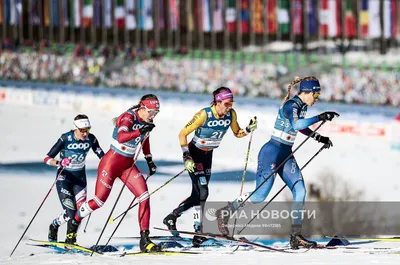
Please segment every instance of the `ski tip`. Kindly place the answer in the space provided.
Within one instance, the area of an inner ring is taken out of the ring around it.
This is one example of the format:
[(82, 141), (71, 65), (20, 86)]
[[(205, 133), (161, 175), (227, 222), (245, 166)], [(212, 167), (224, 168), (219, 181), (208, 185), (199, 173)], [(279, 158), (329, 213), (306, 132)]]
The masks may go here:
[(110, 218), (109, 222), (112, 223), (114, 222), (114, 219), (112, 218)]

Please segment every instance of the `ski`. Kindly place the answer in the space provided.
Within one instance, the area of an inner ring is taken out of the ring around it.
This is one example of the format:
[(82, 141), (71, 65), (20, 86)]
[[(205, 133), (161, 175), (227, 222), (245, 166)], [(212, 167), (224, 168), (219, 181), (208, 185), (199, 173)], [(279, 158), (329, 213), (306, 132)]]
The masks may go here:
[(95, 254), (102, 255), (103, 253), (96, 251), (92, 250), (92, 249), (77, 245), (78, 244), (70, 244), (63, 242), (53, 242), (40, 240), (30, 239), (29, 240), (33, 243), (28, 245), (42, 247), (46, 247), (57, 251), (61, 253), (72, 253), (91, 254), (92, 252)]
[[(348, 237), (350, 238), (345, 237), (346, 239), (351, 240), (357, 240), (374, 241), (392, 242), (400, 242), (400, 237), (396, 237), (380, 238), (373, 237), (369, 238), (359, 237), (361, 238), (352, 237)], [(326, 238), (333, 239), (339, 239), (342, 237), (329, 236), (325, 236)]]
[[(187, 242), (192, 241), (192, 238), (187, 237), (175, 236), (151, 236), (149, 237), (151, 240), (168, 241), (182, 241)], [(115, 239), (127, 239), (140, 240), (141, 237), (139, 236), (131, 236), (129, 237), (112, 237)]]
[(186, 255), (190, 255), (201, 254), (201, 252), (197, 252), (179, 251), (173, 251), (161, 250), (163, 251), (151, 252), (127, 252), (121, 255), (121, 257), (128, 256), (149, 256), (156, 255), (171, 256)]
[[(199, 233), (187, 231), (176, 231), (183, 234), (193, 235), (194, 236), (199, 236), (209, 238), (221, 239), (250, 245), (268, 250), (273, 251), (287, 253), (298, 253), (300, 252), (290, 251), (290, 249), (280, 249), (253, 242), (243, 238), (236, 239), (236, 238), (225, 236), (226, 235), (207, 233)], [(162, 231), (170, 232), (173, 230), (166, 229), (164, 228), (154, 227), (154, 229)]]

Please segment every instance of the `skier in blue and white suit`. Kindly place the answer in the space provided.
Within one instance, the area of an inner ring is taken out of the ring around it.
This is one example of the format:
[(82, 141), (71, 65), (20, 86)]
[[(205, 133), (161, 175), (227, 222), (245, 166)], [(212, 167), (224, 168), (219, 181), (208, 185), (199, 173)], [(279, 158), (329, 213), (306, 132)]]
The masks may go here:
[[(258, 155), (258, 165), (256, 177), (256, 188), (292, 153), (292, 148), (298, 131), (308, 136), (310, 133), (312, 138), (321, 143), (325, 144), (327, 148), (334, 146), (329, 138), (313, 132), (308, 127), (320, 121), (330, 121), (336, 116), (340, 116), (335, 112), (325, 112), (310, 118), (305, 118), (308, 106), (312, 106), (318, 98), (321, 90), (318, 79), (314, 77), (306, 77), (302, 79), (298, 78), (289, 85), (288, 92), (283, 104), (279, 109), (271, 139), (262, 147)], [(294, 156), (291, 156), (287, 161), (277, 172), (288, 186), (292, 192), (293, 198), (292, 210), (302, 210), (304, 205), (306, 191), (302, 174)], [(297, 214), (298, 218), (292, 218), (292, 231), (290, 239), (291, 248), (298, 248), (299, 246), (312, 247), (316, 246), (316, 242), (305, 239), (301, 234), (302, 222), (301, 214)], [(276, 175), (274, 173), (249, 199), (250, 202), (255, 203), (263, 202), (267, 197), (273, 185)], [(226, 224), (229, 220), (229, 217), (222, 217), (221, 211), (217, 212), (219, 230), (224, 234), (230, 234)], [(230, 204), (231, 211), (236, 211), (251, 193), (245, 193)], [(290, 98), (290, 93), (291, 87), (300, 81), (300, 86), (298, 95)]]
[[(59, 199), (64, 211), (56, 218), (52, 222), (49, 227), (48, 241), (57, 241), (58, 237), (58, 229), (62, 224), (67, 223), (67, 237), (65, 242), (74, 244), (76, 241), (76, 232), (78, 225), (74, 218), (77, 210), (86, 200), (86, 189), (87, 183), (85, 166), (86, 164), (86, 157), (91, 148), (100, 160), (105, 155), (96, 137), (89, 132), (91, 128), (90, 122), (87, 116), (83, 114), (79, 114), (74, 119), (74, 129), (63, 134), (53, 146), (44, 158), (44, 162), (48, 165), (57, 167), (57, 178), (56, 185)], [(60, 153), (60, 161), (54, 158)]]

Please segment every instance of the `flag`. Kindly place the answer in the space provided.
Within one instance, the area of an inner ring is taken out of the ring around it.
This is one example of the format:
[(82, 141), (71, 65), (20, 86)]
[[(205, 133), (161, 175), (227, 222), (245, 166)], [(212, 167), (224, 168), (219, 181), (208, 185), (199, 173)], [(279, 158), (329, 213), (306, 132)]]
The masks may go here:
[(52, 26), (58, 27), (60, 24), (60, 18), (59, 9), (58, 0), (51, 0), (50, 3), (50, 18)]
[(277, 5), (276, 0), (269, 0), (267, 3), (266, 12), (265, 12), (267, 15), (267, 30), (269, 34), (276, 34), (277, 32), (278, 27), (277, 20)]
[(345, 23), (345, 28), (344, 26), (345, 33), (345, 37), (356, 37), (357, 35), (356, 19), (355, 14), (355, 5), (354, 7), (355, 2), (351, 0), (346, 0), (345, 13), (345, 19), (344, 17)]
[(322, 36), (336, 37), (340, 35), (341, 34), (340, 11), (340, 0), (321, 0), (320, 20), (321, 28), (321, 32)]
[(278, 10), (277, 14), (278, 18), (278, 24), (279, 30), (281, 34), (288, 34), (289, 32), (289, 0), (279, 0), (278, 3)]
[(362, 0), (360, 10), (360, 15), (359, 13), (360, 18), (359, 19), (361, 34), (362, 37), (367, 37), (368, 35), (369, 25), (369, 21), (368, 4), (368, 0)]
[(111, 0), (103, 0), (103, 8), (104, 12), (103, 15), (104, 17), (103, 22), (103, 26), (106, 28), (111, 28), (112, 26), (112, 7)]
[(250, 27), (250, 10), (249, 1), (251, 0), (242, 0), (240, 1), (241, 7), (240, 5), (241, 22), (240, 20), (241, 28), (241, 32), (244, 33), (249, 33)]
[(152, 7), (152, 0), (139, 0), (139, 9), (140, 13), (139, 18), (139, 27), (140, 29), (149, 30), (153, 29), (154, 25), (153, 26)]
[[(9, 23), (12, 25), (20, 24), (21, 23), (22, 9), (22, 5), (21, 0), (10, 0), (8, 1), (9, 13)], [(7, 5), (7, 0), (6, 3)]]
[(317, 16), (318, 4), (318, 0), (307, 0), (307, 5), (308, 25), (309, 36), (313, 36), (318, 35), (318, 21)]
[(192, 1), (184, 1), (183, 4), (185, 5), (183, 9), (187, 14), (187, 28), (189, 32), (193, 32), (195, 27), (194, 25), (195, 25), (193, 13), (194, 10), (192, 5)]
[(84, 0), (83, 6), (82, 19), (82, 23), (84, 28), (90, 27), (92, 22), (93, 16), (93, 4), (92, 0)]
[(82, 11), (82, 4), (81, 0), (71, 0), (73, 1), (74, 9), (73, 7), (74, 19), (74, 23), (75, 28), (77, 28), (81, 27)]
[(225, 18), (228, 32), (235, 32), (236, 30), (236, 0), (228, 0), (228, 4), (227, 8), (225, 12)]
[(158, 0), (158, 19), (159, 23), (158, 26), (161, 30), (166, 28), (165, 24), (165, 1), (167, 0)]
[(117, 28), (121, 29), (125, 28), (125, 15), (124, 0), (116, 0), (116, 5), (114, 11), (114, 18)]
[(132, 30), (136, 28), (136, 18), (135, 1), (137, 0), (126, 0), (125, 5), (127, 6), (125, 6), (127, 14), (126, 17), (126, 27), (128, 30)]
[(3, 0), (0, 0), (0, 24), (3, 24), (3, 19), (4, 9)]
[(263, 33), (263, 27), (264, 29), (263, 22), (263, 5), (262, 0), (254, 0), (252, 8), (252, 23), (253, 27), (252, 29), (254, 33), (261, 34)]
[(368, 11), (369, 15), (369, 21), (368, 36), (372, 38), (377, 38), (381, 36), (381, 31), (380, 12), (380, 1), (378, 1), (372, 0), (374, 1), (369, 1)]
[(179, 26), (179, 0), (169, 0), (170, 18), (170, 28), (173, 30), (177, 30)]
[(70, 24), (70, 16), (71, 18), (70, 10), (68, 2), (68, 0), (61, 0), (61, 4), (62, 8), (60, 15), (60, 24), (61, 22), (63, 26), (69, 26)]
[(303, 13), (302, 0), (292, 0), (292, 16), (293, 14), (292, 21), (292, 32), (295, 34), (300, 35), (298, 34), (303, 34)]
[(223, 10), (224, 0), (215, 0), (215, 6), (213, 14), (213, 31), (218, 32), (223, 31), (223, 17), (222, 19), (223, 14)]
[(96, 28), (100, 28), (102, 24), (102, 12), (101, 1), (103, 0), (94, 0), (93, 6), (94, 4), (93, 11), (93, 21), (94, 25)]
[(385, 38), (387, 38), (396, 37), (397, 33), (397, 5), (396, 0), (384, 0), (384, 34)]
[(202, 12), (202, 28), (204, 32), (210, 32), (211, 30), (211, 24), (210, 7), (210, 0), (201, 0), (202, 6), (201, 10)]

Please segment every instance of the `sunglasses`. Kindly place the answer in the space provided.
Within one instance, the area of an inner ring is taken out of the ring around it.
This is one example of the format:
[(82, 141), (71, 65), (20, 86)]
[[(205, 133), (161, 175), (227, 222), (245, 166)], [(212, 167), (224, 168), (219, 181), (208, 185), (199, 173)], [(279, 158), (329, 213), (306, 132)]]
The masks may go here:
[(320, 92), (317, 92), (313, 93), (313, 95), (314, 99), (318, 99), (320, 95)]
[(230, 102), (226, 102), (222, 104), (227, 108), (231, 107), (235, 104), (234, 103), (233, 101), (228, 101)]
[(78, 129), (80, 132), (81, 133), (89, 133), (91, 128), (78, 128)]
[(143, 107), (146, 109), (150, 116), (155, 117), (159, 112), (159, 110), (150, 109), (145, 106)]

